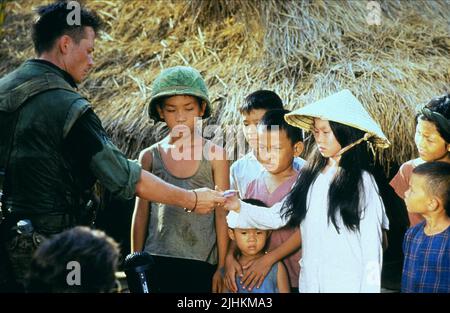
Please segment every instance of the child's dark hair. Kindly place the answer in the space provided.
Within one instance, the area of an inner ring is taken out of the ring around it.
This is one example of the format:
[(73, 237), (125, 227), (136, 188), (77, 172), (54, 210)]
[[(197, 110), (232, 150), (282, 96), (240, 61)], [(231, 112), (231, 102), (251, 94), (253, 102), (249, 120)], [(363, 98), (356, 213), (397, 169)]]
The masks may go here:
[[(422, 110), (416, 117), (416, 123), (418, 119), (419, 119), (431, 122), (436, 125), (438, 131), (442, 138), (448, 143), (450, 143), (450, 130), (448, 129), (450, 124), (450, 93), (442, 96), (434, 98), (424, 107), (430, 111)], [(446, 120), (447, 126), (446, 130), (433, 115), (429, 111), (437, 113), (441, 115)]]
[(244, 103), (239, 109), (240, 113), (248, 113), (253, 110), (260, 109), (270, 110), (275, 109), (283, 109), (283, 103), (281, 99), (275, 92), (268, 90), (259, 90), (250, 94), (245, 98)]
[[(360, 203), (360, 199), (364, 199), (363, 176), (363, 171), (371, 172), (371, 167), (367, 144), (362, 143), (355, 146), (343, 154), (340, 159), (338, 171), (332, 181), (327, 196), (329, 201), (328, 212), (328, 219), (335, 227), (339, 233), (339, 229), (337, 221), (340, 214), (342, 221), (346, 228), (353, 231), (359, 230), (361, 212)], [(289, 194), (283, 206), (283, 216), (290, 218), (288, 225), (297, 226), (302, 222), (306, 215), (307, 211), (307, 197), (310, 187), (327, 164), (328, 159), (322, 156), (316, 147), (314, 148), (308, 160), (307, 164), (301, 169), (297, 180), (293, 188)], [(341, 146), (344, 147), (356, 141), (364, 136), (364, 132), (358, 129), (342, 124), (331, 121), (329, 123), (334, 135)]]
[[(58, 293), (88, 293), (111, 292), (115, 283), (115, 275), (119, 254), (118, 244), (111, 238), (107, 236), (104, 232), (96, 230), (92, 230), (87, 227), (78, 226), (58, 234), (42, 243), (34, 255), (30, 266), (30, 270), (27, 281), (27, 291), (31, 292)], [(68, 269), (69, 263), (74, 261), (78, 263), (81, 270), (80, 276), (81, 280), (81, 284), (68, 285), (67, 281)]]
[(422, 176), (426, 177), (427, 185), (427, 189), (431, 194), (435, 195), (441, 199), (443, 203), (447, 216), (450, 216), (450, 164), (445, 162), (427, 162), (418, 166), (413, 170), (413, 174)]
[(293, 145), (298, 142), (303, 141), (303, 133), (301, 129), (293, 126), (287, 123), (284, 118), (285, 114), (290, 113), (290, 110), (279, 109), (271, 110), (267, 111), (261, 119), (259, 123), (260, 125), (264, 125), (269, 132), (276, 126), (279, 131), (283, 130), (286, 132), (287, 136)]
[(257, 199), (249, 198), (247, 199), (243, 199), (242, 201), (249, 204), (262, 207), (267, 207), (267, 205), (262, 201)]
[[(38, 55), (40, 55), (44, 52), (49, 51), (53, 48), (55, 41), (60, 37), (64, 35), (69, 35), (78, 44), (85, 34), (84, 31), (85, 27), (92, 27), (96, 33), (100, 27), (102, 23), (98, 15), (93, 12), (86, 9), (87, 8), (80, 7), (80, 24), (69, 25), (69, 21), (71, 21), (71, 15), (76, 13), (75, 9), (71, 7), (67, 1), (57, 1), (55, 3), (40, 7), (36, 10), (40, 17), (33, 25), (32, 30), (32, 38), (35, 50)], [(77, 21), (75, 17), (73, 21)]]

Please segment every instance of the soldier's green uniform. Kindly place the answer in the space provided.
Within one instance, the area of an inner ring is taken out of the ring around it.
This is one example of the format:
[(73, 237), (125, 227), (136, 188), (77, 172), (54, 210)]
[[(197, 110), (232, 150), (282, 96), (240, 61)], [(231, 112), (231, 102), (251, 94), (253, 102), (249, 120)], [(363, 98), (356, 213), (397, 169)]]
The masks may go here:
[[(22, 281), (31, 254), (41, 239), (80, 223), (86, 202), (86, 197), (97, 179), (113, 194), (129, 200), (135, 196), (135, 187), (140, 176), (140, 165), (127, 159), (111, 142), (88, 101), (75, 90), (76, 86), (70, 75), (53, 64), (42, 60), (28, 60), (14, 71), (0, 79), (0, 155), (5, 155), (8, 150), (8, 137), (12, 131), (11, 117), (15, 112), (19, 114), (13, 134), (13, 140), (3, 188), (2, 211), (6, 218), (2, 225), (3, 232), (2, 241), (6, 246), (9, 258), (13, 260), (17, 280)], [(36, 234), (23, 243), (14, 228), (19, 219), (31, 219)], [(4, 261), (0, 265), (4, 268)]]

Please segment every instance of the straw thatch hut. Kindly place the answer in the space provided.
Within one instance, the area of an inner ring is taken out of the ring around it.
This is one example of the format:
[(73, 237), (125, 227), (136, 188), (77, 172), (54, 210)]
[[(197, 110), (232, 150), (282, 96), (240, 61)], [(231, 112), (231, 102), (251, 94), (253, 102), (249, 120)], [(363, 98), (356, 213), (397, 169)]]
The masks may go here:
[[(145, 107), (149, 97), (149, 88), (155, 76), (164, 67), (183, 64), (188, 64), (200, 70), (205, 77), (217, 112), (209, 123), (218, 121), (222, 126), (235, 124), (238, 120), (237, 108), (245, 95), (258, 88), (268, 88), (277, 91), (291, 110), (344, 87), (351, 89), (361, 100), (373, 117), (378, 120), (393, 146), (382, 154), (382, 162), (386, 167), (406, 161), (414, 156), (414, 108), (432, 97), (446, 91), (450, 85), (450, 23), (447, 14), (450, 10), (450, 1), (315, 1), (243, 0), (82, 1), (100, 14), (107, 24), (96, 45), (96, 69), (81, 87), (89, 97), (107, 129), (119, 147), (131, 157), (136, 157), (139, 150), (153, 142), (160, 132), (147, 117)], [(2, 27), (0, 76), (4, 74), (32, 55), (28, 24), (33, 17), (31, 8), (49, 1), (7, 1), (6, 18)]]

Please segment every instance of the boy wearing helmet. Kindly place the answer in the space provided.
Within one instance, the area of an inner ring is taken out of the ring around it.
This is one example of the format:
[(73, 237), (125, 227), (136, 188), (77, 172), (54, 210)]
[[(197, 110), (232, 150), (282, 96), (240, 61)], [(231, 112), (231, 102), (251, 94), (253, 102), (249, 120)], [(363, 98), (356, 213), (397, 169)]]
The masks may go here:
[[(155, 80), (152, 87), (152, 95), (149, 107), (149, 117), (157, 122), (162, 121), (166, 123), (171, 132), (164, 139), (141, 152), (140, 161), (143, 167), (164, 180), (177, 186), (192, 189), (207, 187), (214, 189), (216, 185), (222, 190), (229, 189), (229, 169), (224, 150), (201, 136), (201, 128), (196, 127), (197, 121), (210, 116), (210, 103), (205, 82), (198, 71), (190, 67), (178, 66), (163, 70)], [(215, 212), (204, 215), (192, 214), (188, 211), (159, 203), (151, 203), (141, 198), (137, 198), (132, 225), (132, 251), (148, 251), (155, 258), (155, 278), (156, 292), (222, 292), (222, 282), (220, 270), (223, 266), (228, 243), (226, 214), (223, 208), (217, 206)]]

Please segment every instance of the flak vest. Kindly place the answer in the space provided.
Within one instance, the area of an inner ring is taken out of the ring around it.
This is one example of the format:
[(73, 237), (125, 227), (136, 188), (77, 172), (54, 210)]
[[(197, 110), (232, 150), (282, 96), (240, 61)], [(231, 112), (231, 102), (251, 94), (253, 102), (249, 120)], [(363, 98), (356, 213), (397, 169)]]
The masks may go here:
[[(41, 215), (64, 214), (77, 208), (79, 200), (79, 187), (70, 173), (67, 162), (63, 157), (63, 141), (78, 118), (90, 108), (89, 102), (74, 90), (58, 70), (49, 65), (31, 61), (26, 61), (19, 68), (0, 79), (0, 154), (3, 158), (9, 148), (8, 143), (12, 139), (9, 161), (6, 167), (4, 184), (3, 188), (2, 211), (27, 216)], [(14, 129), (12, 117), (18, 113)]]

